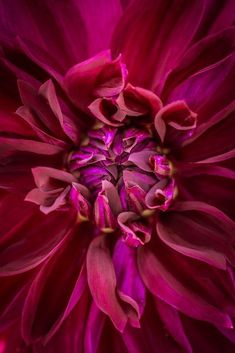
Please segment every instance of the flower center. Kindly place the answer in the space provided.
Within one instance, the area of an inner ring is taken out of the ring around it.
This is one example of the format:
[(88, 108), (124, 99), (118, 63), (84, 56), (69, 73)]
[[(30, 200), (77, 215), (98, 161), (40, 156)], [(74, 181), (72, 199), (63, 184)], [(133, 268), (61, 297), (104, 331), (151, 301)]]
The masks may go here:
[(78, 149), (70, 153), (67, 163), (68, 171), (76, 177), (78, 184), (74, 199), (78, 199), (77, 192), (81, 199), (80, 205), (76, 204), (81, 217), (89, 219), (93, 211), (96, 225), (103, 232), (111, 232), (120, 227), (128, 244), (135, 246), (144, 243), (150, 239), (150, 228), (145, 218), (158, 210), (166, 211), (173, 199), (174, 193), (174, 181), (171, 176), (171, 165), (166, 156), (158, 152), (158, 146), (155, 139), (150, 131), (142, 127), (115, 127), (104, 125), (89, 131)]

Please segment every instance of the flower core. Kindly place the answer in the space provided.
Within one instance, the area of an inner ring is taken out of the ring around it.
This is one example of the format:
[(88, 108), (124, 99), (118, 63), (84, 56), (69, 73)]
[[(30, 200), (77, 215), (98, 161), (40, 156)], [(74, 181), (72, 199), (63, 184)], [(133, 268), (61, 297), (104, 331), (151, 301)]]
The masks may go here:
[[(67, 164), (68, 171), (76, 177), (78, 184), (74, 182), (74, 198), (72, 193), (71, 201), (76, 203), (81, 217), (89, 219), (94, 211), (95, 224), (103, 232), (112, 232), (120, 228), (127, 243), (132, 246), (137, 246), (150, 240), (151, 232), (150, 216), (158, 210), (167, 210), (174, 196), (174, 181), (171, 176), (171, 164), (164, 154), (160, 153), (159, 148), (151, 131), (142, 127), (125, 126), (115, 127), (100, 124), (89, 131), (78, 149), (72, 152), (69, 156)], [(78, 192), (80, 196), (80, 205), (78, 205)]]

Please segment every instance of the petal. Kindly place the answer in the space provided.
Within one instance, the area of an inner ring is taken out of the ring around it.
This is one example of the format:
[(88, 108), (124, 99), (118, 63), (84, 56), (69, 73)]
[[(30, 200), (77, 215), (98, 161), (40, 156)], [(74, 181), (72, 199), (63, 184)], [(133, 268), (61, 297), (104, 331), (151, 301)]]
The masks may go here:
[(151, 237), (152, 230), (152, 226), (146, 222), (145, 221), (145, 220), (135, 213), (133, 212), (123, 212), (118, 215), (117, 220), (123, 235), (123, 240), (126, 244), (127, 245), (131, 247), (138, 247), (150, 241)]
[(119, 94), (124, 87), (126, 75), (126, 70), (124, 66), (121, 62), (121, 55), (114, 60), (111, 59), (111, 55), (109, 51), (106, 51), (99, 54), (94, 57), (76, 65), (69, 70), (65, 76), (64, 85), (65, 89), (72, 100), (78, 107), (86, 111), (90, 103), (96, 98), (105, 96), (106, 97), (110, 97)]
[(7, 328), (21, 316), (22, 310), (26, 295), (30, 285), (35, 273), (31, 271), (26, 273), (13, 276), (8, 276), (1, 279), (0, 302), (1, 302), (0, 309), (0, 326), (1, 332)]
[(136, 253), (134, 249), (129, 247), (120, 239), (116, 244), (114, 251), (113, 257), (114, 267), (117, 278), (117, 290), (119, 295), (122, 300), (131, 306), (134, 313), (134, 317), (130, 316), (130, 321), (133, 320), (132, 326), (139, 325), (139, 321), (143, 313), (145, 304), (145, 288), (143, 283), (138, 272), (136, 260)]
[(182, 351), (176, 341), (175, 341), (170, 337), (169, 332), (166, 331), (153, 302), (150, 297), (148, 301), (147, 300), (145, 311), (141, 321), (141, 329), (135, 328), (128, 326), (123, 334), (123, 339), (127, 347), (128, 352), (135, 353), (144, 353), (151, 352), (164, 353), (168, 352), (177, 353), (183, 352)]
[[(194, 137), (185, 142), (185, 143), (181, 150), (181, 159), (185, 161), (199, 161), (214, 162), (227, 159), (232, 157), (234, 152), (235, 146), (234, 137), (235, 129), (234, 123), (235, 111), (234, 100), (232, 103), (210, 119), (206, 123), (201, 125), (201, 129), (198, 129), (198, 133), (196, 132)], [(206, 144), (207, 148), (204, 148)]]
[(167, 210), (172, 202), (174, 197), (175, 189), (174, 190), (175, 185), (174, 180), (172, 180), (168, 181), (167, 179), (163, 179), (156, 183), (148, 192), (145, 198), (145, 202), (147, 207), (150, 209), (157, 209), (165, 211)]
[[(170, 213), (161, 218), (157, 225), (157, 231), (159, 236), (163, 242), (173, 249), (185, 255), (207, 263), (218, 268), (226, 270), (227, 268), (227, 259), (233, 263), (235, 260), (235, 253), (232, 248), (226, 240), (226, 233), (223, 234), (221, 229), (217, 229), (214, 225), (212, 229), (212, 224), (208, 225), (204, 222), (203, 216), (200, 213), (195, 220), (195, 214), (191, 213), (184, 214), (178, 213)], [(202, 219), (200, 221), (200, 215)]]
[(1, 157), (5, 156), (9, 156), (12, 152), (18, 151), (23, 152), (29, 152), (37, 154), (41, 154), (48, 155), (48, 156), (57, 154), (62, 152), (62, 148), (61, 147), (42, 142), (34, 141), (35, 140), (17, 139), (4, 137), (0, 137), (0, 141), (1, 153), (2, 153)]
[[(22, 323), (23, 337), (28, 343), (42, 338), (45, 344), (55, 333), (80, 299), (86, 285), (86, 277), (84, 268), (86, 252), (90, 239), (87, 233), (91, 231), (84, 222), (76, 231), (72, 231), (57, 253), (45, 264), (35, 278), (29, 291), (25, 302), (22, 319)], [(55, 299), (55, 291), (57, 294)], [(44, 309), (46, 305), (47, 310)]]
[[(165, 261), (156, 257), (154, 253), (145, 247), (140, 249), (139, 256), (139, 269), (142, 278), (146, 286), (150, 291), (154, 295), (187, 315), (196, 319), (208, 321), (222, 327), (233, 328), (232, 322), (228, 314), (212, 305), (195, 291), (190, 288), (188, 284), (184, 282), (181, 278), (176, 277), (176, 268), (169, 270), (169, 263), (166, 265)], [(167, 261), (169, 262), (169, 256)]]
[[(149, 115), (153, 118), (162, 106), (160, 98), (150, 91), (139, 87), (135, 87), (128, 83), (124, 89), (120, 94), (116, 101), (119, 107), (129, 116), (134, 116), (132, 117), (144, 115)], [(147, 117), (145, 116), (145, 121)]]
[(179, 312), (174, 308), (162, 301), (157, 299), (155, 301), (158, 312), (163, 322), (167, 329), (175, 340), (184, 348), (187, 353), (193, 353), (192, 348), (189, 340), (184, 329)]
[(156, 1), (148, 0), (143, 8), (141, 0), (131, 3), (118, 25), (115, 32), (113, 39), (112, 47), (114, 55), (123, 54), (124, 61), (127, 65), (131, 82), (137, 86), (152, 89), (163, 79), (167, 72), (175, 66), (178, 60), (187, 48), (195, 35), (201, 21), (203, 12), (203, 1), (191, 2), (181, 1), (180, 7), (178, 3), (162, 1)]
[(158, 134), (162, 142), (165, 142), (166, 145), (172, 145), (178, 143), (178, 140), (182, 140), (186, 139), (191, 136), (196, 127), (197, 123), (197, 114), (191, 111), (185, 102), (186, 101), (175, 101), (163, 107), (157, 114), (155, 118), (155, 127)]
[(42, 213), (30, 203), (26, 203), (20, 198), (14, 195), (9, 194), (2, 199), (0, 205), (0, 218), (5, 220), (4, 224), (4, 228), (2, 227), (0, 254), (0, 274), (5, 276), (19, 273), (27, 271), (41, 263), (52, 254), (54, 253), (66, 237), (69, 230), (73, 225), (76, 219), (76, 214), (73, 212), (64, 213), (63, 218), (59, 212), (47, 216)]
[(93, 302), (90, 307), (88, 319), (86, 325), (84, 345), (85, 353), (90, 353), (97, 352), (100, 342), (100, 341), (106, 318), (103, 312), (96, 306), (94, 302)]
[(85, 332), (85, 327), (87, 319), (90, 299), (88, 290), (85, 290), (81, 298), (78, 303), (66, 319), (61, 325), (57, 332), (51, 337), (48, 343), (43, 342), (39, 341), (38, 343), (33, 344), (33, 352), (36, 353), (55, 353), (53, 352), (62, 353), (66, 352), (73, 353), (83, 353), (83, 339)]
[(176, 87), (171, 93), (168, 99), (168, 102), (184, 99), (190, 108), (198, 114), (198, 123), (199, 125), (204, 122), (209, 120), (215, 114), (223, 109), (234, 100), (235, 90), (231, 80), (235, 73), (235, 54), (233, 53), (222, 60), (211, 66), (192, 75)]
[(233, 52), (235, 48), (235, 29), (231, 27), (223, 30), (223, 31), (212, 34), (203, 38), (199, 41), (194, 44), (183, 56), (180, 60), (178, 64), (168, 75), (161, 95), (166, 102), (168, 96), (175, 87), (192, 75), (201, 71), (215, 64), (225, 58)]
[(127, 321), (127, 317), (118, 301), (116, 294), (116, 277), (114, 269), (110, 252), (107, 246), (107, 240), (106, 236), (99, 236), (93, 240), (89, 248), (87, 255), (87, 265), (88, 283), (94, 300), (96, 304), (102, 311), (108, 315), (117, 329), (122, 332), (126, 325)]

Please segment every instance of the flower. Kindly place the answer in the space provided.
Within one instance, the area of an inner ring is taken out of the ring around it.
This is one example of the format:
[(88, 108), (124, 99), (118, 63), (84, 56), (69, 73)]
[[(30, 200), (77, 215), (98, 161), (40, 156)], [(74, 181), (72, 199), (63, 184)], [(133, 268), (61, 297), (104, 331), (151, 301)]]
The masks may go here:
[(13, 0), (0, 3), (1, 76), (0, 111), (0, 217), (1, 221), (0, 270), (1, 281), (0, 298), (0, 352), (67, 353), (143, 353), (147, 351), (155, 353), (232, 353), (235, 349), (235, 289), (234, 285), (235, 245), (234, 181), (235, 133), (235, 90), (233, 82), (235, 71), (235, 12), (233, 1), (150, 1), (85, 1), (79, 0), (30, 2)]

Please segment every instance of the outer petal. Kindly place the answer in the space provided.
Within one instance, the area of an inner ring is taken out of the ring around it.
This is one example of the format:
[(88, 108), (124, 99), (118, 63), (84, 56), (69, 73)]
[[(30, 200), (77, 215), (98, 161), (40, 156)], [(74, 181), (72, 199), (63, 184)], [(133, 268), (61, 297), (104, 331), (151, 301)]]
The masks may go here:
[(141, 329), (131, 328), (133, 327), (127, 327), (123, 335), (123, 339), (127, 347), (128, 352), (135, 353), (144, 353), (151, 352), (164, 353), (169, 352), (174, 353), (178, 353), (183, 352), (175, 340), (173, 340), (169, 333), (164, 326), (155, 307), (154, 303), (149, 297), (148, 299), (145, 311), (141, 321)]
[(31, 282), (35, 274), (34, 270), (23, 274), (1, 278), (0, 303), (1, 303), (0, 308), (0, 328), (1, 332), (10, 326), (13, 322), (18, 321), (21, 314), (26, 295), (29, 288)]
[(55, 252), (60, 244), (66, 236), (69, 229), (74, 223), (76, 216), (75, 212), (64, 213), (63, 217), (58, 213), (45, 216), (35, 206), (21, 200), (19, 197), (10, 194), (1, 199), (0, 210), (0, 215), (1, 223), (5, 226), (1, 229), (0, 254), (0, 275), (6, 275), (15, 274), (27, 271), (41, 263), (49, 256)]
[[(49, 340), (55, 333), (80, 299), (86, 284), (86, 278), (84, 264), (86, 253), (90, 238), (88, 233), (92, 230), (83, 223), (79, 228), (75, 228), (56, 254), (45, 264), (33, 282), (26, 299), (23, 314), (22, 325), (24, 338), (27, 342), (31, 342), (39, 338), (43, 338), (44, 342)], [(44, 309), (47, 305), (47, 310)]]
[(170, 306), (164, 302), (160, 300), (155, 300), (157, 310), (166, 328), (175, 340), (184, 348), (187, 353), (193, 353), (192, 348), (189, 340), (184, 329), (179, 312), (174, 308)]
[(122, 240), (119, 240), (115, 246), (113, 258), (114, 266), (117, 278), (117, 287), (118, 293), (121, 299), (125, 302), (133, 307), (134, 317), (130, 317), (135, 321), (134, 326), (139, 324), (138, 320), (139, 321), (142, 315), (144, 310), (145, 300), (145, 288), (143, 283), (138, 272), (136, 260), (136, 253), (135, 249), (131, 248), (125, 244)]
[(235, 90), (232, 80), (235, 74), (235, 54), (233, 53), (217, 63), (206, 68), (206, 69), (192, 75), (175, 88), (171, 93), (168, 99), (168, 102), (172, 102), (176, 100), (184, 99), (190, 108), (191, 109), (198, 114), (198, 125), (208, 120), (214, 115), (223, 109), (234, 100)]
[(122, 13), (122, 8), (120, 2), (115, 0), (108, 2), (100, 0), (94, 4), (93, 0), (85, 1), (77, 1), (75, 0), (55, 2), (48, 2), (44, 0), (39, 3), (30, 3), (24, 0), (20, 3), (14, 0), (10, 3), (2, 3), (0, 7), (0, 30), (1, 34), (0, 38), (1, 42), (14, 44), (14, 38), (18, 35), (21, 39), (21, 49), (38, 64), (58, 78), (58, 73), (62, 74), (71, 66), (107, 48), (114, 28), (118, 20)]
[(88, 283), (94, 300), (99, 308), (104, 312), (109, 315), (115, 326), (118, 330), (123, 331), (126, 325), (127, 321), (127, 317), (118, 301), (116, 293), (116, 277), (111, 257), (109, 250), (107, 246), (107, 236), (99, 236), (93, 240), (89, 248), (87, 256), (87, 261)]
[(53, 353), (55, 352), (60, 353), (83, 353), (83, 340), (85, 332), (85, 327), (87, 319), (89, 307), (89, 303), (90, 297), (87, 289), (84, 293), (81, 298), (81, 299), (74, 309), (63, 323), (59, 329), (46, 345), (40, 342), (33, 344), (33, 353)]
[(201, 214), (201, 221), (199, 215), (196, 216), (191, 213), (182, 214), (178, 213), (177, 214), (168, 212), (170, 214), (165, 214), (161, 219), (157, 225), (158, 234), (162, 241), (166, 243), (168, 246), (181, 253), (192, 258), (198, 259), (218, 268), (226, 270), (227, 268), (227, 260), (228, 260), (235, 264), (235, 253), (231, 245), (226, 238), (226, 231), (223, 232), (223, 227), (221, 224), (221, 229), (217, 229), (215, 225), (214, 228), (211, 223), (207, 225)]
[(149, 0), (145, 2), (144, 7), (141, 0), (138, 0), (131, 3), (118, 25), (113, 38), (113, 50), (114, 54), (123, 53), (124, 60), (127, 65), (130, 76), (130, 81), (135, 85), (152, 89), (156, 86), (157, 83), (163, 79), (167, 72), (175, 66), (178, 60), (191, 42), (199, 27), (203, 12), (203, 1), (192, 2), (184, 1), (176, 2), (160, 0), (155, 1)]
[(235, 48), (235, 27), (230, 27), (218, 33), (212, 34), (202, 39), (194, 44), (183, 56), (180, 60), (178, 64), (168, 75), (162, 91), (161, 96), (165, 102), (168, 96), (175, 87), (192, 75), (203, 70), (208, 67), (215, 64), (225, 58), (229, 55), (234, 52)]
[[(189, 275), (193, 276), (195, 269), (188, 259), (186, 264), (183, 257), (181, 258), (166, 249), (161, 249), (159, 244), (158, 253), (161, 251), (162, 255), (157, 257), (155, 255), (152, 251), (146, 247), (140, 249), (139, 256), (139, 270), (146, 286), (154, 295), (187, 315), (196, 319), (205, 320), (222, 327), (230, 328), (234, 327), (228, 314), (210, 303), (203, 294), (199, 294), (194, 288), (190, 288), (191, 284)], [(182, 265), (185, 266), (185, 273), (189, 272), (186, 281), (182, 272)], [(181, 274), (180, 276), (177, 267), (181, 266)], [(200, 277), (201, 276), (196, 276), (195, 283)], [(164, 259), (162, 256), (164, 252)]]

